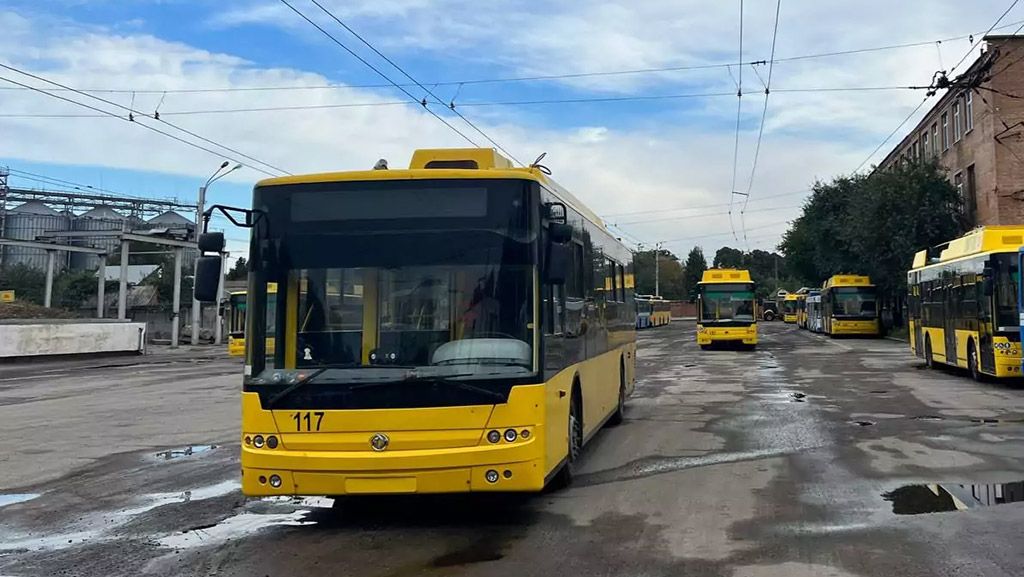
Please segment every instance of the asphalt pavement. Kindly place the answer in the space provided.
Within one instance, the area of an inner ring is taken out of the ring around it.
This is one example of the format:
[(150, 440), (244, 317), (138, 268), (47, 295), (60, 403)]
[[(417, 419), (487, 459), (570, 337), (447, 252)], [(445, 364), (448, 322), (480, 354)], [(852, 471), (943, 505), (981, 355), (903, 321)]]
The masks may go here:
[(248, 500), (238, 490), (239, 361), (219, 354), (158, 352), (144, 357), (0, 366), (0, 576), (216, 575), (221, 576), (436, 576), (662, 575), (759, 577), (992, 575), (1024, 575), (1024, 548), (1019, 545), (1024, 515), (1024, 453), (1024, 387), (973, 381), (957, 370), (926, 370), (903, 343), (880, 339), (830, 339), (778, 323), (763, 323), (757, 351), (698, 350), (692, 320), (641, 332), (637, 390), (627, 404), (626, 422), (598, 434), (586, 448), (575, 486), (538, 495), (375, 498), (337, 501), (326, 498)]

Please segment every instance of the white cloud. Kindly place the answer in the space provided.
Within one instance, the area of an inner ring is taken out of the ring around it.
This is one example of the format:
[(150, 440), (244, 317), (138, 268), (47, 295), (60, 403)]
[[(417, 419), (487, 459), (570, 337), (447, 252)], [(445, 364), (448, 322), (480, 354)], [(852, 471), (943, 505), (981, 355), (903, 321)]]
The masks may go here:
[[(717, 2), (552, 2), (542, 11), (508, 0), (485, 3), (458, 0), (362, 1), (329, 4), (398, 60), (412, 51), (453, 63), (486, 62), (523, 75), (730, 61), (736, 57), (736, 5)], [(662, 210), (646, 218), (713, 214), (723, 209), (666, 210), (728, 203), (732, 176), (733, 135), (726, 125), (735, 112), (735, 99), (710, 99), (676, 123), (638, 121), (626, 128), (596, 117), (578, 126), (553, 126), (563, 109), (464, 109), (489, 134), (527, 162), (544, 151), (556, 178), (601, 214)], [(322, 85), (329, 79), (312, 71), (264, 67), (229, 54), (220, 54), (142, 34), (110, 31), (0, 11), (0, 51), (4, 61), (77, 87), (139, 87), (166, 89), (218, 86)], [(753, 199), (746, 219), (751, 245), (769, 248), (798, 212), (799, 195), (761, 201), (757, 197), (805, 189), (814, 179), (852, 170), (922, 95), (910, 93), (779, 93), (772, 95)], [(416, 147), (464, 146), (463, 141), (416, 106), (381, 106), (254, 114), (164, 116), (168, 120), (293, 172), (366, 168), (383, 156), (399, 167)], [(784, 2), (777, 53), (780, 57), (945, 36), (984, 29), (1003, 7), (993, 0), (975, 5), (872, 1), (849, 6), (797, 0)], [(121, 121), (110, 119), (0, 119), (0, 157), (71, 164), (105, 166), (204, 177), (217, 159)], [(915, 49), (778, 64), (773, 82), (776, 87), (843, 86), (926, 83), (939, 64), (934, 46)], [(394, 95), (365, 89), (185, 94), (167, 95), (161, 111), (391, 101)], [(565, 81), (573, 89), (605, 93), (642, 94), (735, 89), (724, 70)], [(622, 225), (642, 240), (688, 239), (669, 246), (680, 254), (699, 241), (711, 254), (721, 243), (735, 244), (727, 215)], [(278, 3), (255, 2), (222, 12), (211, 25), (230, 27), (257, 23), (296, 28), (296, 33), (308, 37), (314, 32)], [(760, 103), (756, 80), (748, 67), (744, 80), (748, 88), (736, 188), (746, 189)], [(774, 2), (747, 3), (747, 58), (767, 56)], [(33, 92), (0, 91), (0, 108), (4, 113), (83, 112)], [(967, 46), (952, 42), (942, 46), (944, 64), (955, 62)], [(155, 109), (161, 94), (138, 94), (135, 101), (140, 110)], [(260, 175), (242, 170), (230, 178), (250, 182)], [(105, 96), (127, 105), (130, 95)]]

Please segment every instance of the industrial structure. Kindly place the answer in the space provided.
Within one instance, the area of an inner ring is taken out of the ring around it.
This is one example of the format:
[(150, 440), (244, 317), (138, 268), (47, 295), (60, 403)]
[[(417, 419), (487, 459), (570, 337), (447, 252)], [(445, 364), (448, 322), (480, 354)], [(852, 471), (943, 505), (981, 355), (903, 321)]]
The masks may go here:
[(128, 271), (132, 254), (173, 254), (174, 280), (171, 326), (172, 344), (177, 345), (179, 331), (180, 289), (184, 270), (190, 270), (196, 257), (195, 223), (176, 211), (194, 213), (197, 205), (179, 202), (175, 199), (154, 199), (93, 192), (15, 188), (8, 185), (9, 171), (0, 166), (0, 273), (18, 265), (46, 272), (44, 306), (50, 307), (55, 274), (65, 271), (97, 271), (97, 317), (104, 318), (106, 269), (113, 256), (119, 255), (117, 319), (128, 319)]

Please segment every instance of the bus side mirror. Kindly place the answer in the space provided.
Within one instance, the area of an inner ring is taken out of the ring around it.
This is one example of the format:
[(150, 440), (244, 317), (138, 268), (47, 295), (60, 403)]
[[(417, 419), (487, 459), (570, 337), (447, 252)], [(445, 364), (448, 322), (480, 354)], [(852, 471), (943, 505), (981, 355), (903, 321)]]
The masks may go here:
[(572, 226), (567, 224), (554, 222), (549, 225), (548, 236), (551, 243), (558, 244), (564, 244), (570, 242), (572, 238)]
[(194, 296), (196, 300), (205, 303), (213, 303), (218, 301), (220, 296), (218, 292), (222, 266), (222, 258), (218, 255), (212, 256), (202, 256), (198, 258), (196, 266), (196, 276), (194, 286)]
[(544, 279), (545, 283), (555, 285), (564, 285), (567, 279), (570, 267), (571, 253), (570, 246), (563, 243), (549, 243), (547, 249), (547, 256), (545, 264)]

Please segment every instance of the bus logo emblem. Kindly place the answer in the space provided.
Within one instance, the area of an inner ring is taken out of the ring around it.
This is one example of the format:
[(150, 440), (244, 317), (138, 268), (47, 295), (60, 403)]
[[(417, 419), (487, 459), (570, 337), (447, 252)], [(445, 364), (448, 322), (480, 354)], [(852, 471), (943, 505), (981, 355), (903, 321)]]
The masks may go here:
[(380, 452), (386, 450), (389, 444), (390, 440), (386, 434), (381, 433), (377, 433), (370, 437), (369, 441), (371, 448), (375, 451)]

